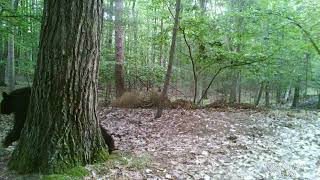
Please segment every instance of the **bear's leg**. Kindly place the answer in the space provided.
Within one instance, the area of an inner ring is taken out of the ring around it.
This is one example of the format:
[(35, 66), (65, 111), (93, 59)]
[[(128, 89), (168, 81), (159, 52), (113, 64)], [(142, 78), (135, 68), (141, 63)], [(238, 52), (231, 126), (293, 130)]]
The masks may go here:
[(3, 146), (6, 147), (7, 147), (13, 143), (11, 142), (17, 141), (20, 137), (21, 132), (24, 125), (25, 119), (25, 115), (20, 116), (16, 116), (15, 114), (15, 117), (14, 126), (12, 130), (8, 133), (3, 142)]
[(20, 136), (21, 130), (19, 132), (18, 130), (14, 128), (15, 129), (13, 129), (8, 133), (3, 142), (3, 146), (6, 147), (7, 147), (12, 144), (12, 142), (16, 141), (18, 140)]
[(106, 131), (108, 130), (106, 130), (100, 125), (101, 132), (105, 142), (107, 144), (109, 153), (110, 155), (114, 149), (115, 150), (114, 140), (112, 136)]

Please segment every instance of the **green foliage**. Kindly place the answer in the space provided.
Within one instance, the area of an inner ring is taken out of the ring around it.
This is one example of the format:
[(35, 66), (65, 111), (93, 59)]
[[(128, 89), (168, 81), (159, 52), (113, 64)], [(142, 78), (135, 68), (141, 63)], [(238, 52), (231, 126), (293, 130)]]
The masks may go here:
[(85, 167), (80, 166), (78, 167), (77, 167), (70, 169), (66, 171), (62, 174), (58, 174), (46, 175), (42, 176), (42, 178), (40, 179), (47, 180), (71, 180), (79, 179), (79, 180), (83, 178), (84, 177), (89, 175), (89, 173), (85, 168)]
[(15, 68), (16, 69), (16, 73), (17, 73), (24, 76), (24, 77), (28, 79), (29, 83), (32, 80), (34, 72), (35, 66), (35, 62), (30, 60), (29, 61), (25, 60), (20, 60), (22, 61), (18, 61)]
[(15, 58), (17, 59), (16, 72), (17, 76), (23, 76), (31, 81), (32, 77), (34, 73), (34, 66), (36, 59), (36, 52), (38, 48), (41, 17), (42, 16), (43, 2), (42, 0), (38, 1), (15, 1), (19, 2), (13, 6), (10, 0), (3, 0), (0, 4), (0, 42), (3, 46), (0, 46), (0, 59), (1, 57), (1, 53), (3, 53), (2, 59), (7, 60), (6, 48), (3, 48), (6, 46), (8, 37), (10, 34), (14, 34), (15, 44)]
[[(204, 11), (198, 3), (184, 0), (183, 9), (180, 19), (180, 27), (184, 29), (188, 40), (192, 48), (192, 54), (196, 62), (196, 69), (204, 76), (214, 73), (217, 68), (239, 62), (246, 62), (249, 55), (251, 60), (262, 55), (270, 57), (267, 62), (251, 64), (249, 68), (239, 68), (248, 78), (260, 81), (264, 79), (274, 79), (275, 81), (291, 79), (296, 74), (303, 76), (305, 65), (302, 60), (306, 53), (311, 54), (310, 63), (314, 73), (317, 68), (315, 51), (306, 36), (288, 17), (301, 25), (314, 39), (318, 44), (317, 33), (320, 29), (318, 25), (318, 19), (320, 6), (318, 2), (313, 0), (303, 1), (299, 0), (289, 1), (262, 0), (244, 1), (220, 1), (214, 5), (208, 3)], [(162, 83), (166, 66), (159, 66), (160, 47), (163, 47), (163, 57), (165, 61), (168, 56), (168, 50), (173, 22), (172, 13), (175, 1), (169, 0), (137, 0), (134, 7), (132, 1), (125, 2), (126, 36), (126, 47), (125, 60), (126, 80), (129, 84), (136, 81), (137, 77), (142, 81), (157, 85)], [(16, 10), (12, 8), (11, 1), (5, 0), (0, 3), (0, 30), (1, 38), (5, 40), (9, 34), (15, 34), (16, 49), (30, 53), (37, 49), (43, 5), (42, 0), (32, 5), (32, 1), (21, 1), (17, 6)], [(100, 82), (114, 81), (114, 47), (108, 45), (103, 39), (102, 58), (100, 69)], [(180, 62), (178, 67), (173, 67), (179, 72), (183, 72), (178, 69), (190, 69), (190, 64), (187, 48), (181, 39), (177, 47), (177, 58)], [(17, 64), (17, 73), (32, 79), (35, 59), (17, 57), (20, 59)], [(107, 20), (104, 29), (105, 35), (110, 34), (110, 30), (114, 31), (113, 26), (113, 21)], [(199, 51), (199, 45), (205, 47), (204, 52)], [(313, 76), (308, 79), (318, 79)], [(239, 51), (234, 50), (239, 47)]]
[[(130, 61), (125, 63), (125, 68), (124, 68), (126, 73), (125, 77), (125, 81), (129, 84), (140, 83), (144, 86), (160, 86), (163, 82), (165, 73), (165, 69), (164, 67), (157, 64), (143, 65), (145, 64), (139, 64), (133, 61), (131, 63)], [(113, 82), (114, 80), (114, 70), (115, 62), (105, 61), (103, 61), (100, 65), (100, 82), (106, 82), (110, 81)]]
[(133, 62), (128, 61), (125, 66), (126, 72), (126, 81), (129, 83), (139, 82), (146, 86), (148, 85), (159, 86), (163, 83), (165, 72), (165, 68), (156, 64), (146, 64), (146, 65)]
[(99, 164), (95, 165), (96, 167), (96, 169), (101, 169), (105, 168), (109, 169), (108, 167), (112, 168), (117, 167), (120, 165), (130, 169), (137, 170), (141, 170), (145, 169), (150, 162), (150, 157), (147, 155), (133, 156), (135, 155), (126, 152), (122, 152), (120, 153), (111, 155), (110, 160), (102, 165), (104, 166), (102, 168), (101, 165), (103, 164)]

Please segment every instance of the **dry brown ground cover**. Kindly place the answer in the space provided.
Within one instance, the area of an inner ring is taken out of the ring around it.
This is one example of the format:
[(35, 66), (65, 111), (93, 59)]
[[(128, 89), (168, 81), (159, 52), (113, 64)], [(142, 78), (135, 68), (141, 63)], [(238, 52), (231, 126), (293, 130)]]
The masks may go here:
[[(83, 179), (300, 179), (320, 179), (320, 121), (318, 112), (312, 111), (285, 111), (273, 110), (267, 111), (243, 110), (229, 108), (219, 109), (202, 109), (192, 110), (176, 109), (166, 110), (161, 118), (153, 120), (155, 109), (132, 109), (100, 108), (99, 117), (103, 125), (113, 134), (118, 150), (114, 152), (110, 160), (102, 164), (86, 166), (91, 174)], [(0, 179), (6, 179), (17, 178), (21, 176), (6, 172), (5, 164), (13, 148), (0, 150)], [(2, 115), (0, 128), (8, 126), (10, 120), (4, 120)], [(64, 179), (73, 179), (71, 176)]]
[(320, 124), (318, 112), (298, 111), (261, 111), (230, 109), (222, 109), (214, 110), (210, 109), (192, 110), (174, 109), (165, 111), (163, 117), (153, 120), (154, 110), (146, 109), (112, 109), (101, 109), (100, 118), (107, 129), (114, 134), (119, 152), (129, 152), (135, 156), (148, 161), (142, 169), (138, 170), (134, 168), (132, 170), (120, 167), (105, 176), (117, 179), (252, 179), (271, 178), (280, 179), (303, 178), (320, 178)]

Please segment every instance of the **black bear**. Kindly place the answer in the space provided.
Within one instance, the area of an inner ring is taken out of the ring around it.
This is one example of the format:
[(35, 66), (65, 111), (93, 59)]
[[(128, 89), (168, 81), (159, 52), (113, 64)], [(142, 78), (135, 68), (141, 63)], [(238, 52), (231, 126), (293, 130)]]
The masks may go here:
[[(9, 114), (13, 113), (14, 115), (14, 126), (12, 130), (8, 133), (3, 142), (3, 146), (6, 147), (12, 144), (12, 142), (16, 141), (19, 139), (20, 135), (21, 132), (25, 122), (29, 104), (29, 101), (31, 93), (31, 88), (29, 87), (25, 87), (27, 88), (23, 88), (15, 90), (8, 94), (5, 92), (3, 92), (3, 99), (1, 102), (1, 109), (0, 109), (2, 114)], [(109, 153), (111, 153), (115, 148), (114, 141), (111, 135), (100, 125), (100, 127), (104, 140), (108, 147)]]
[(25, 122), (30, 97), (31, 93), (31, 88), (23, 88), (12, 91), (9, 95), (5, 92), (3, 92), (3, 99), (1, 102), (1, 113), (4, 114), (9, 114), (13, 113), (14, 115), (14, 126), (12, 130), (8, 133), (3, 142), (3, 146), (5, 147), (9, 146), (13, 142), (18, 140), (20, 136), (20, 134)]

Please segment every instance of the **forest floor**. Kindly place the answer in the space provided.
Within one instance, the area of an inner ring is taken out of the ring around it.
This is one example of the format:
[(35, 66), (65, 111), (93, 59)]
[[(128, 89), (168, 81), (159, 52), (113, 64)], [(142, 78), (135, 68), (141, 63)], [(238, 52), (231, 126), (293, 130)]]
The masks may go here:
[[(161, 118), (153, 119), (155, 111), (150, 109), (120, 109), (100, 108), (99, 116), (102, 123), (114, 136), (117, 149), (111, 156), (110, 160), (102, 164), (96, 165), (90, 165), (86, 167), (91, 174), (83, 179), (207, 179), (311, 179), (320, 179), (320, 113), (316, 111), (304, 111), (270, 110), (264, 111), (229, 109), (208, 109), (188, 110), (178, 109), (166, 110)], [(16, 179), (21, 176), (6, 172), (5, 164), (9, 159), (13, 146), (5, 149), (0, 148), (0, 179)], [(4, 132), (8, 131), (7, 125), (10, 118), (1, 117), (0, 132), (0, 138), (4, 138)]]
[[(110, 109), (102, 109), (100, 113), (100, 119), (108, 130), (115, 135), (116, 144), (120, 152), (129, 152), (139, 159), (128, 159), (127, 166), (120, 165), (110, 169), (104, 177), (114, 179), (240, 179), (320, 179), (320, 113), (313, 111), (283, 111), (278, 110), (262, 111), (227, 109), (175, 110), (166, 110), (160, 119), (153, 119), (154, 110), (130, 109), (114, 109), (109, 113)], [(134, 167), (135, 162), (140, 169)]]

